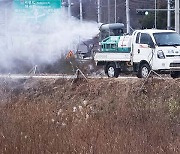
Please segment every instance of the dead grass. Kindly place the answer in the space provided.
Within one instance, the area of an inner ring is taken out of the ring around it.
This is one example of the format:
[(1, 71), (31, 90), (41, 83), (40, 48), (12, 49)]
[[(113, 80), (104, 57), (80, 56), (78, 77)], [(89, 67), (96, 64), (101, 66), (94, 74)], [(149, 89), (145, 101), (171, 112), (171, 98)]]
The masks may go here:
[(71, 86), (71, 81), (65, 80), (31, 80), (11, 81), (1, 80), (0, 85), (0, 94), (1, 98), (0, 103), (0, 153), (5, 154), (19, 154), (30, 153), (34, 154), (63, 153), (67, 154), (71, 153), (104, 154), (146, 154), (153, 154), (162, 153), (173, 154), (180, 153), (180, 87), (179, 80), (165, 80), (151, 79), (146, 83), (144, 88), (140, 89), (142, 82), (141, 80), (113, 80), (107, 79), (91, 80), (87, 83), (78, 81)]

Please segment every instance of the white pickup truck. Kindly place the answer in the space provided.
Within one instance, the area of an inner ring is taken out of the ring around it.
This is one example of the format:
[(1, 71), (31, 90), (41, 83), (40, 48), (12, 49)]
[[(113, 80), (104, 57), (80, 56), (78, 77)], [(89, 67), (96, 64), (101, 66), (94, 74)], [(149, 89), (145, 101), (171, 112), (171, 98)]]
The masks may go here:
[(145, 30), (135, 30), (132, 35), (127, 35), (123, 34), (118, 36), (110, 36), (104, 39), (100, 43), (100, 51), (95, 54), (94, 59), (97, 65), (104, 65), (104, 69), (106, 74), (110, 77), (118, 77), (120, 73), (128, 73), (126, 72), (133, 73), (133, 72), (140, 78), (146, 78), (151, 70), (158, 73), (166, 73), (166, 74), (170, 73), (171, 77), (175, 78), (180, 77), (180, 35), (174, 31), (170, 30), (165, 30), (147, 29)]

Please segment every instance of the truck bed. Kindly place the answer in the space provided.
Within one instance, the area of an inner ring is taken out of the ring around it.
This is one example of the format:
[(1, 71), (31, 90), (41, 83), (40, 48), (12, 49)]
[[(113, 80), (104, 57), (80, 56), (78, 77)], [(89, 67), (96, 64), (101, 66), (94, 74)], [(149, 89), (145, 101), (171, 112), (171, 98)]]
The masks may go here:
[(102, 53), (104, 52), (98, 52), (100, 53), (96, 53), (94, 57), (94, 60), (97, 61), (130, 61), (131, 53), (108, 53), (110, 52), (106, 53), (108, 52)]

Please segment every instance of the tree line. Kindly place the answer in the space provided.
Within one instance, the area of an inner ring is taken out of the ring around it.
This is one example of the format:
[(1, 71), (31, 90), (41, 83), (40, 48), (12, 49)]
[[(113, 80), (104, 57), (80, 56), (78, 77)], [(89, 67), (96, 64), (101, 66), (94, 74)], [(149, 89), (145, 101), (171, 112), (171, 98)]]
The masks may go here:
[[(133, 29), (142, 28), (154, 28), (154, 24), (155, 12), (153, 11), (149, 11), (148, 14), (139, 14), (136, 9), (154, 9), (155, 5), (154, 0), (130, 0), (130, 14), (131, 26)], [(100, 10), (101, 14), (100, 13), (102, 23), (108, 23), (109, 20), (112, 23), (116, 21), (122, 23), (126, 23), (126, 10), (125, 12), (126, 6), (126, 0), (116, 0), (117, 3), (116, 8), (116, 15), (115, 14), (115, 0), (110, 0), (110, 3), (109, 8), (110, 12), (108, 12), (108, 0), (101, 0), (100, 6)], [(83, 19), (86, 20), (90, 20), (97, 21), (97, 0), (83, 0)], [(157, 11), (157, 25), (156, 27), (160, 29), (166, 29), (167, 27), (167, 11)], [(75, 0), (71, 0), (73, 4), (71, 8), (72, 10), (72, 15), (78, 18), (80, 18), (79, 7), (79, 1)], [(167, 1), (161, 0), (157, 0), (157, 9), (167, 9)], [(171, 27), (174, 28), (174, 11), (171, 11)], [(171, 0), (171, 8), (174, 8), (175, 4), (175, 0)], [(110, 19), (107, 19), (109, 15)], [(115, 21), (115, 15), (116, 19)], [(107, 14), (109, 13), (110, 15)]]

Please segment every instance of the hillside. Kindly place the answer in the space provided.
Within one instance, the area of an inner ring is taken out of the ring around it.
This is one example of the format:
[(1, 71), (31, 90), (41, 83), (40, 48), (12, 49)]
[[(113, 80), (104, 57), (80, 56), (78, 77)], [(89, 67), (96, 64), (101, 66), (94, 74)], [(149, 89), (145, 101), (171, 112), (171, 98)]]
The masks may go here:
[(136, 154), (165, 154), (163, 153), (173, 154), (180, 153), (180, 80), (167, 79), (165, 80), (152, 78), (142, 86), (145, 80), (135, 79), (89, 79), (88, 82), (81, 80), (75, 80), (75, 81), (63, 79), (54, 80), (50, 79), (36, 80), (38, 79), (18, 80), (1, 79), (0, 84), (0, 149), (1, 153), (8, 154), (32, 153), (37, 154), (41, 153), (45, 154), (52, 153), (63, 153), (67, 154), (72, 153), (85, 153), (89, 154), (93, 153), (116, 154), (125, 154), (129, 153)]

